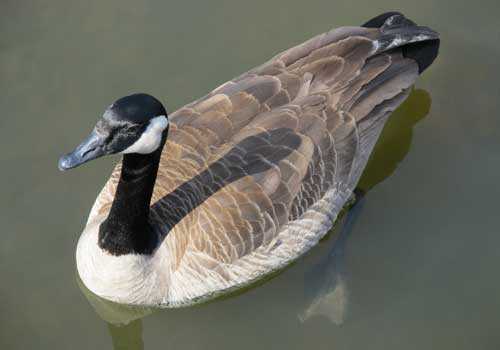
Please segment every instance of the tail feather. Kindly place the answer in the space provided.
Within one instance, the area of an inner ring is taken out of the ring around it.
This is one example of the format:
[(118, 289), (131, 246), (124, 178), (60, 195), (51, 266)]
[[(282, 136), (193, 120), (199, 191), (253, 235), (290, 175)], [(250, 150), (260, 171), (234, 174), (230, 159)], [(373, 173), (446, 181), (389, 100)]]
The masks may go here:
[(438, 55), (440, 42), (438, 33), (427, 27), (419, 26), (414, 22), (408, 19), (402, 14), (398, 12), (387, 12), (376, 17), (365, 23), (362, 27), (371, 28), (380, 28), (381, 35), (377, 40), (377, 53), (384, 52), (396, 48), (400, 46), (404, 57), (412, 59), (417, 62), (419, 69), (419, 74), (429, 67)]
[(381, 28), (384, 24), (390, 17), (397, 16), (403, 16), (403, 14), (399, 12), (395, 11), (390, 11), (392, 12), (387, 12), (379, 15), (371, 19), (362, 25), (362, 27), (369, 28)]

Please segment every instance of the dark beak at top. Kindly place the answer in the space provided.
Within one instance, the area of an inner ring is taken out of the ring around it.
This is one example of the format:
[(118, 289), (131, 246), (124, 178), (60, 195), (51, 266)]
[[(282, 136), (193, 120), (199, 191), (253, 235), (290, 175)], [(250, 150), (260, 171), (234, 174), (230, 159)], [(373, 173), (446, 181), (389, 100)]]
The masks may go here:
[(105, 144), (106, 138), (100, 135), (93, 130), (92, 133), (72, 152), (65, 155), (60, 158), (58, 164), (58, 168), (63, 171), (76, 167), (89, 161), (100, 157), (107, 154)]

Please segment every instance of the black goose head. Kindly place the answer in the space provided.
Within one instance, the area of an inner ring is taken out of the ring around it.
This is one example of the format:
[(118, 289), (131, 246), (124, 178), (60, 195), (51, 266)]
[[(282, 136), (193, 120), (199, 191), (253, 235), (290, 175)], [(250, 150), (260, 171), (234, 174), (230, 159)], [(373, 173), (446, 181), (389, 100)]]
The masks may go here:
[(155, 98), (147, 94), (140, 93), (120, 98), (107, 108), (102, 117), (97, 123), (89, 136), (72, 152), (60, 157), (58, 166), (60, 170), (67, 170), (73, 168), (89, 161), (106, 155), (120, 153), (133, 153), (146, 154), (151, 153), (158, 149), (164, 140), (163, 135), (168, 126), (167, 112), (162, 104)]

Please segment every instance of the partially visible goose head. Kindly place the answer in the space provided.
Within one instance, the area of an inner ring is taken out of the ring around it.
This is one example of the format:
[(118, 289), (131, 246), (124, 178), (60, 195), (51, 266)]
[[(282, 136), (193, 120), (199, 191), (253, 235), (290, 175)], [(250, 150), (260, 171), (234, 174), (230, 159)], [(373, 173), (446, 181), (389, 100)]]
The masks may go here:
[(120, 98), (107, 108), (89, 136), (72, 152), (61, 157), (58, 165), (60, 170), (67, 170), (97, 158), (107, 155), (120, 153), (125, 154), (135, 153), (140, 154), (150, 154), (159, 149), (165, 141), (165, 136), (168, 125), (167, 113), (163, 105), (155, 97), (141, 93)]
[(59, 170), (68, 170), (92, 160), (109, 154), (123, 154), (122, 165), (122, 171), (111, 208), (107, 216), (102, 218), (98, 226), (98, 244), (100, 248), (114, 255), (134, 254), (150, 254), (157, 247), (158, 237), (154, 229), (148, 221), (149, 211), (149, 205), (156, 178), (162, 150), (166, 140), (169, 125), (165, 108), (156, 98), (146, 94), (134, 94), (119, 99), (109, 106), (90, 134), (74, 151), (63, 156), (59, 161)]

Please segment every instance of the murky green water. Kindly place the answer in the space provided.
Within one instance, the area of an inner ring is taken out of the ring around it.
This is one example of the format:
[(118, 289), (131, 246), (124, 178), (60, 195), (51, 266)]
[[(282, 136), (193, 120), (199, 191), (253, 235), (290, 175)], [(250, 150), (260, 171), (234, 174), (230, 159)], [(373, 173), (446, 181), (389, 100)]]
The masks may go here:
[[(500, 85), (500, 5), (495, 1), (344, 1), (319, 0), (285, 1), (145, 1), (22, 1), (6, 0), (0, 6), (0, 131), (1, 159), (0, 206), (2, 229), (0, 251), (0, 349), (355, 349), (500, 349), (500, 280), (500, 230), (498, 226), (500, 186)], [(171, 111), (288, 47), (335, 26), (357, 24), (388, 9), (400, 9), (412, 19), (442, 32), (441, 54), (389, 126), (363, 184), (372, 188), (364, 200), (337, 225), (337, 229), (307, 256), (275, 278), (240, 295), (193, 308), (155, 312), (142, 318), (139, 310), (124, 310), (85, 296), (79, 286), (75, 270), (74, 253), (77, 239), (96, 195), (114, 165), (107, 158), (63, 175), (56, 168), (57, 157), (85, 136), (106, 105), (116, 98), (135, 91), (146, 91), (162, 99)]]

